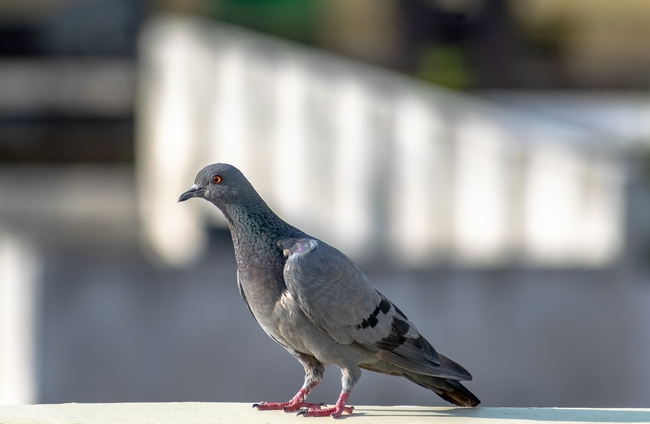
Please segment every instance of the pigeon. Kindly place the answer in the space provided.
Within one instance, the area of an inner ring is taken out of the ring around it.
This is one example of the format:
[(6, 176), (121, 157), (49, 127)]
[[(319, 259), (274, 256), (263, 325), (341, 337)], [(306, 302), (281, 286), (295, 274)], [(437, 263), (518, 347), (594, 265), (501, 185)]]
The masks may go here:
[[(435, 393), (446, 401), (459, 406), (474, 407), (481, 401), (459, 382), (472, 379), (471, 374), (461, 366), (436, 351), (398, 307), (376, 289), (357, 265), (339, 250), (283, 221), (265, 202), (242, 173), (231, 164), (217, 163), (205, 167), (197, 174), (194, 184), (178, 198), (178, 203), (193, 198), (202, 198), (214, 204), (225, 215), (231, 234), (237, 266), (237, 281), (240, 294), (250, 312), (266, 333), (299, 361), (305, 370), (304, 384), (293, 398), (286, 402), (263, 402), (252, 406), (259, 410), (282, 410), (309, 417), (340, 417), (342, 413), (352, 414), (354, 408), (346, 405), (351, 392), (360, 379), (362, 369), (403, 377)], [(335, 405), (306, 403), (310, 391), (323, 379), (324, 365), (331, 365), (341, 368), (342, 390)]]

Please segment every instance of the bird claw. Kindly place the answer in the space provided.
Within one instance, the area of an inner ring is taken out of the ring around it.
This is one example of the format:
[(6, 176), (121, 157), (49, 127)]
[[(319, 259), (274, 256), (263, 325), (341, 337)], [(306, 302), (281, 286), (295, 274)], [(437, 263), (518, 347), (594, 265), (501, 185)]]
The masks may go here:
[(295, 415), (306, 417), (321, 417), (330, 416), (333, 418), (339, 418), (343, 413), (352, 414), (355, 408), (351, 406), (345, 406), (341, 408), (335, 406), (330, 408), (320, 409), (311, 408), (307, 409), (302, 409)]
[(286, 403), (278, 403), (266, 402), (262, 402), (260, 403), (256, 403), (252, 404), (252, 408), (254, 408), (260, 411), (269, 410), (278, 410), (283, 408)]
[(327, 404), (323, 403), (316, 404), (314, 403), (307, 403), (303, 402), (298, 404), (286, 406), (283, 409), (284, 412), (292, 412), (306, 410), (304, 411), (311, 409), (318, 410), (323, 407), (327, 406)]
[(252, 408), (262, 411), (269, 410), (282, 410), (287, 413), (302, 410), (306, 411), (309, 410), (313, 410), (317, 411), (324, 407), (328, 405), (325, 403), (309, 403), (302, 401), (290, 401), (288, 402), (279, 403), (271, 402), (266, 402), (256, 403), (252, 404)]

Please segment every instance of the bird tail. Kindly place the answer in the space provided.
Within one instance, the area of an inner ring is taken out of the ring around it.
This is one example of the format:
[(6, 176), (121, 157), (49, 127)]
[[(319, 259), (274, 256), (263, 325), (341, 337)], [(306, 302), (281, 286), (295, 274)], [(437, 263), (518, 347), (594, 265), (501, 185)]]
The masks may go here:
[(480, 400), (458, 381), (454, 380), (409, 372), (405, 372), (404, 377), (417, 384), (432, 391), (446, 401), (459, 406), (468, 407), (474, 407), (480, 405)]

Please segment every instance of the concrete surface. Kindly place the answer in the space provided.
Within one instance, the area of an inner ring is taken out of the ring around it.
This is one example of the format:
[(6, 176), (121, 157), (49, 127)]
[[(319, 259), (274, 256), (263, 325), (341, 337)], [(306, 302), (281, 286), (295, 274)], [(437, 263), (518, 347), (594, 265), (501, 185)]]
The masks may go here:
[[(250, 403), (116, 403), (114, 404), (66, 404), (11, 406), (0, 406), (0, 422), (8, 424), (29, 423), (90, 423), (97, 424), (122, 423), (269, 423), (301, 422), (306, 418), (278, 411), (257, 411), (252, 409)], [(467, 408), (441, 407), (381, 406), (356, 406), (353, 416), (344, 415), (341, 419), (353, 419), (355, 423), (404, 423), (415, 424), (422, 423), (455, 424), (480, 422), (485, 423), (507, 422), (509, 424), (538, 422), (539, 423), (557, 422), (568, 423), (594, 423), (650, 422), (650, 409), (580, 409), (558, 408)], [(330, 422), (328, 417), (320, 421)]]

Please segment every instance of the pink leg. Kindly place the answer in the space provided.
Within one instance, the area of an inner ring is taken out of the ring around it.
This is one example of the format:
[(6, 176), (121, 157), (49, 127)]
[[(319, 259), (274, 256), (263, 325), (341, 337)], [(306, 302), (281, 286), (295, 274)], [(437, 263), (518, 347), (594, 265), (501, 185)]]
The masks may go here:
[(293, 412), (303, 408), (307, 408), (317, 410), (322, 406), (321, 404), (309, 403), (305, 402), (307, 396), (310, 392), (320, 381), (320, 379), (306, 388), (301, 388), (297, 394), (292, 399), (287, 402), (263, 402), (259, 404), (253, 404), (252, 407), (260, 411), (267, 410), (283, 410), (286, 412)]
[(334, 418), (340, 417), (343, 412), (350, 414), (352, 414), (354, 407), (349, 406), (345, 406), (348, 399), (351, 393), (351, 390), (341, 392), (339, 399), (334, 406), (327, 408), (311, 408), (298, 412), (298, 415), (302, 415), (306, 417), (323, 417), (330, 416)]

